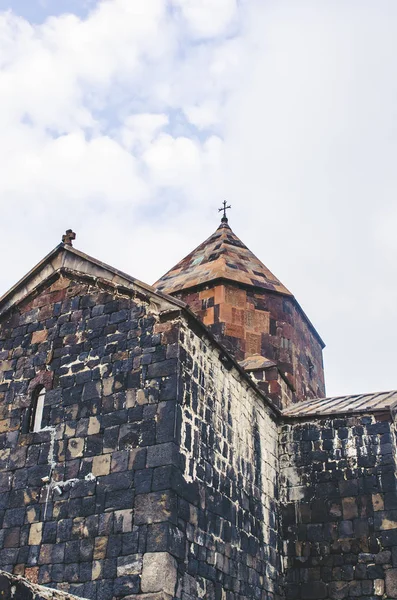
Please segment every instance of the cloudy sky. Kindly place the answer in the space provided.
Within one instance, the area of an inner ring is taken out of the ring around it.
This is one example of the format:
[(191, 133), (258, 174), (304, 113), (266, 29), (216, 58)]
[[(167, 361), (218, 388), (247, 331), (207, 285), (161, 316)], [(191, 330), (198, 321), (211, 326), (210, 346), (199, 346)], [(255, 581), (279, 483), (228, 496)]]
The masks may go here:
[(397, 389), (397, 273), (397, 3), (393, 0), (168, 0), (0, 0), (0, 239), (1, 246), (0, 295), (59, 243), (65, 229), (71, 227), (79, 234), (74, 246), (150, 284), (214, 231), (218, 224), (217, 208), (226, 197), (233, 207), (230, 226), (296, 296), (327, 344), (325, 358), (328, 395)]

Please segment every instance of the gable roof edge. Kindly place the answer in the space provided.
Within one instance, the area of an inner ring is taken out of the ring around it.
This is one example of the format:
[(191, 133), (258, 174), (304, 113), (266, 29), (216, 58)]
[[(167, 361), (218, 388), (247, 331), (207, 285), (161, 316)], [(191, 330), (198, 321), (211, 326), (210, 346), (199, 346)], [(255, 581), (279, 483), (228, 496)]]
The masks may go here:
[[(168, 302), (181, 308), (185, 308), (186, 304), (178, 299), (174, 298), (156, 290), (152, 287), (129, 275), (78, 250), (62, 243), (57, 246), (37, 264), (21, 279), (0, 298), (0, 316), (9, 311), (13, 306), (29, 296), (41, 283), (64, 268), (82, 275), (88, 275), (108, 280), (114, 285), (135, 286), (143, 291)], [(84, 264), (89, 264), (90, 268), (84, 268)]]

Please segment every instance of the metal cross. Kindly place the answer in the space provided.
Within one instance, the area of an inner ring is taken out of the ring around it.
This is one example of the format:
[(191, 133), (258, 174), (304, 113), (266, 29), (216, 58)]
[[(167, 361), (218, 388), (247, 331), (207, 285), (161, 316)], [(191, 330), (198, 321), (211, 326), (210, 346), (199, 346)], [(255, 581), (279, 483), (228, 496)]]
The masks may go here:
[(218, 212), (222, 212), (223, 211), (224, 215), (223, 213), (222, 222), (228, 223), (228, 220), (226, 212), (226, 211), (232, 208), (231, 205), (227, 205), (227, 203), (225, 200), (223, 203), (223, 207), (218, 209)]
[(76, 234), (70, 229), (68, 229), (65, 234), (62, 238), (62, 242), (66, 245), (70, 245), (70, 246), (74, 245), (72, 243), (75, 238), (76, 240)]

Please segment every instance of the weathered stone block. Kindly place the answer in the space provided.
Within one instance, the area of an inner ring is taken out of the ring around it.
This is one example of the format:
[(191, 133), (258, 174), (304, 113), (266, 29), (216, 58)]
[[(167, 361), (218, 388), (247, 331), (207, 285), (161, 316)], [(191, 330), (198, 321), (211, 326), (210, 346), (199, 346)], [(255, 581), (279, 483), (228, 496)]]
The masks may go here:
[(177, 505), (175, 493), (168, 491), (137, 495), (135, 499), (135, 508), (134, 521), (136, 525), (143, 524), (157, 523), (164, 521), (170, 521), (174, 522), (176, 519), (176, 511)]
[(32, 337), (32, 344), (38, 344), (43, 342), (47, 340), (48, 335), (48, 331), (46, 330), (43, 330), (39, 331), (33, 332)]
[(134, 555), (119, 557), (117, 560), (117, 576), (120, 577), (127, 575), (136, 575), (141, 573), (143, 564), (143, 557), (139, 554)]
[(30, 527), (29, 538), (29, 542), (28, 540), (29, 545), (40, 545), (42, 540), (42, 537), (43, 523), (33, 523)]
[(110, 472), (111, 460), (111, 456), (108, 454), (105, 455), (97, 456), (93, 457), (92, 468), (92, 473), (94, 477), (101, 476), (107, 476)]
[(390, 569), (385, 572), (385, 581), (386, 593), (389, 599), (390, 598), (397, 598), (397, 569), (392, 568), (394, 569)]
[(177, 564), (175, 558), (166, 552), (161, 553), (146, 553), (143, 557), (143, 566), (141, 580), (141, 588), (143, 593), (154, 592), (163, 592), (172, 596), (174, 595), (177, 581)]
[(344, 497), (342, 500), (343, 519), (346, 520), (350, 520), (355, 518), (358, 517), (358, 512), (357, 501), (355, 497)]
[(167, 443), (154, 445), (149, 447), (147, 450), (147, 467), (157, 467), (167, 465), (172, 465), (179, 466), (179, 453), (178, 448), (176, 444), (172, 442)]
[(342, 600), (348, 597), (349, 593), (349, 583), (345, 581), (332, 581), (328, 587), (329, 591), (329, 595), (332, 600)]
[(99, 433), (100, 431), (101, 426), (99, 418), (94, 416), (95, 417), (90, 417), (89, 420), (87, 432), (88, 435), (93, 435)]
[(84, 439), (82, 438), (73, 438), (68, 440), (68, 449), (67, 451), (68, 459), (74, 459), (82, 457), (84, 452)]
[(385, 581), (382, 579), (377, 579), (373, 581), (374, 590), (374, 594), (377, 596), (382, 596), (384, 595), (385, 587)]
[(314, 581), (309, 583), (304, 583), (302, 586), (302, 600), (321, 600), (327, 597), (327, 586), (325, 583), (318, 581)]

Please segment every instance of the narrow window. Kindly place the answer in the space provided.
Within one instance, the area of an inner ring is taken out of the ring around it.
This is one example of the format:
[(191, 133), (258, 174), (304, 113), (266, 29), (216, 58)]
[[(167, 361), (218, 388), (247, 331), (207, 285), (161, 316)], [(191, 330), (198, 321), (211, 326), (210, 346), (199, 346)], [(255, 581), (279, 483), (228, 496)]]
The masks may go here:
[(308, 360), (308, 364), (309, 378), (312, 380), (315, 373), (315, 366), (309, 356), (307, 359)]
[(33, 400), (31, 416), (30, 421), (30, 431), (35, 432), (39, 432), (42, 428), (42, 423), (44, 407), (45, 395), (45, 387), (40, 387), (35, 390), (33, 394)]

